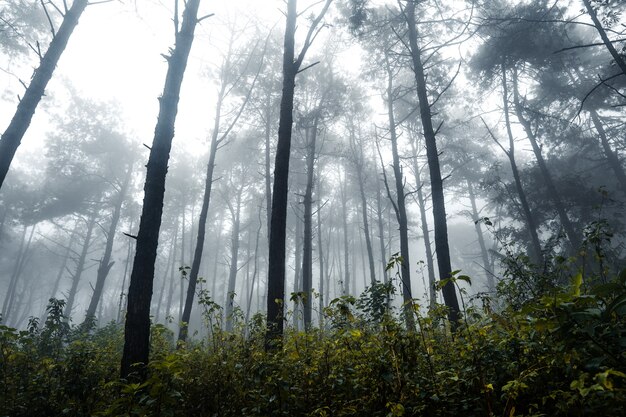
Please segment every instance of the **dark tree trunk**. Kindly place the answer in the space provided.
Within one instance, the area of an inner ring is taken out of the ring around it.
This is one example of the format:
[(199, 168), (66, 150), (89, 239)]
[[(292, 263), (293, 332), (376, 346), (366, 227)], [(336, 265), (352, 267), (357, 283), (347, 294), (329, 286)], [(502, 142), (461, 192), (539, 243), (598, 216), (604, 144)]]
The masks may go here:
[(80, 280), (85, 269), (86, 258), (87, 258), (89, 248), (91, 244), (91, 239), (96, 222), (96, 212), (94, 211), (88, 221), (86, 232), (81, 251), (77, 262), (76, 269), (71, 279), (71, 285), (64, 312), (65, 317), (69, 319), (71, 315)]
[(278, 138), (275, 160), (269, 247), (268, 277), (267, 320), (267, 330), (265, 340), (265, 349), (270, 349), (280, 342), (283, 332), (283, 317), (285, 274), (285, 246), (288, 197), (288, 179), (293, 117), (293, 104), (295, 85), (295, 79), (307, 51), (315, 37), (314, 32), (328, 9), (332, 0), (327, 0), (321, 12), (312, 22), (303, 47), (297, 59), (295, 55), (295, 36), (297, 16), (297, 0), (288, 0), (287, 4), (286, 25), (284, 41), (283, 68), (283, 84), (280, 111)]
[(479, 244), (484, 269), (487, 281), (487, 288), (490, 293), (495, 294), (495, 284), (493, 271), (491, 270), (490, 265), (489, 258), (485, 243), (481, 224), (476, 202), (476, 198), (472, 183), (469, 179), (467, 182), (468, 192), (472, 208), (472, 219), (474, 222), (476, 232)]
[(302, 269), (303, 314), (304, 330), (308, 330), (311, 325), (313, 297), (312, 299), (313, 252), (312, 217), (313, 195), (314, 170), (316, 155), (316, 142), (318, 126), (318, 118), (316, 117), (312, 127), (307, 128), (306, 134), (307, 140), (307, 154), (306, 158), (307, 172), (307, 179), (306, 188), (303, 201), (304, 207), (304, 235), (303, 246)]
[(406, 205), (402, 171), (398, 149), (397, 140), (396, 125), (393, 107), (393, 76), (387, 53), (385, 57), (387, 76), (387, 88), (386, 93), (390, 138), (392, 147), (393, 167), (395, 183), (396, 197), (396, 203), (394, 206), (399, 227), (400, 241), (400, 253), (402, 258), (401, 267), (401, 276), (403, 300), (403, 308), (407, 326), (410, 330), (414, 330), (415, 326), (413, 314), (413, 301), (411, 285), (409, 248), (408, 231), (408, 221), (406, 211)]
[(105, 251), (98, 267), (96, 283), (92, 297), (85, 316), (84, 324), (89, 325), (94, 319), (97, 307), (100, 301), (104, 287), (105, 281), (111, 268), (115, 264), (111, 260), (114, 240), (120, 216), (123, 203), (126, 197), (132, 175), (133, 168), (131, 163), (127, 171), (122, 185), (118, 193), (117, 199), (111, 219), (106, 242)]
[[(437, 257), (440, 280), (449, 278), (452, 272), (448, 239), (444, 192), (435, 132), (432, 123), (431, 105), (428, 100), (428, 95), (424, 69), (421, 58), (421, 52), (417, 42), (418, 36), (415, 15), (415, 3), (409, 0), (405, 13), (408, 29), (410, 50), (415, 77), (421, 118), (426, 147), (430, 175), (433, 209), (435, 240), (435, 246)], [(454, 283), (449, 281), (442, 289), (444, 301), (449, 310), (448, 317), (454, 327), (460, 318), (459, 311), (459, 306)]]
[(188, 0), (185, 7), (181, 29), (176, 35), (175, 47), (168, 58), (168, 67), (163, 94), (160, 100), (160, 107), (153, 142), (147, 167), (143, 206), (137, 239), (137, 247), (130, 282), (125, 328), (125, 340), (121, 365), (121, 377), (127, 379), (130, 375), (134, 364), (139, 364), (139, 380), (145, 379), (149, 357), (150, 321), (150, 308), (153, 289), (153, 280), (159, 233), (163, 208), (163, 201), (168, 163), (182, 82), (193, 40), (195, 28), (198, 20), (197, 15), (200, 0)]
[(276, 342), (283, 335), (283, 317), (285, 277), (285, 261), (286, 253), (285, 248), (288, 195), (288, 179), (293, 117), (293, 105), (295, 85), (295, 79), (298, 69), (294, 63), (295, 55), (294, 49), (297, 14), (296, 0), (289, 0), (288, 5), (284, 43), (283, 68), (283, 82), (279, 124), (278, 139), (275, 160), (270, 227), (268, 281), (267, 318), (266, 349), (271, 348), (272, 342)]
[(523, 113), (522, 105), (519, 98), (517, 74), (516, 68), (513, 68), (513, 84), (514, 104), (516, 115), (526, 134), (530, 142), (543, 178), (549, 193), (572, 248), (575, 251), (579, 249), (581, 242), (578, 235), (573, 226), (567, 214), (561, 197), (555, 185), (551, 174), (544, 159), (536, 136), (532, 129), (530, 121), (526, 119)]
[(30, 83), (17, 107), (16, 111), (9, 125), (0, 138), (0, 188), (1, 188), (13, 158), (20, 143), (31, 122), (32, 118), (50, 80), (61, 56), (66, 47), (70, 37), (76, 26), (81, 15), (88, 4), (88, 0), (75, 0), (70, 8), (66, 12), (61, 25), (52, 40), (47, 51), (41, 59), (40, 65), (35, 72)]
[(590, 113), (592, 121), (598, 133), (605, 156), (618, 181), (618, 182), (623, 193), (626, 194), (626, 174), (620, 161), (616, 153), (612, 148), (603, 125), (596, 111), (591, 109)]

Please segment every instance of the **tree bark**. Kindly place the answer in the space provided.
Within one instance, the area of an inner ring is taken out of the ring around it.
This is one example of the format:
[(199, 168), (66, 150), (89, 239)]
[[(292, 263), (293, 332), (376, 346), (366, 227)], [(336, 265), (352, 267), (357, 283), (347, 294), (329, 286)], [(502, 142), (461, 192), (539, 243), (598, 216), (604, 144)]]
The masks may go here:
[[(418, 35), (415, 16), (415, 2), (408, 0), (405, 15), (408, 28), (409, 44), (416, 84), (421, 118), (425, 140), (430, 177), (433, 208), (435, 243), (440, 280), (450, 278), (452, 272), (448, 239), (444, 192), (435, 132), (432, 123), (431, 105), (428, 100), (428, 95), (424, 69), (421, 58), (421, 51), (417, 43)], [(442, 289), (444, 301), (449, 310), (448, 317), (454, 327), (460, 318), (460, 311), (454, 283), (449, 281)]]
[(100, 301), (104, 287), (105, 281), (114, 262), (111, 262), (111, 258), (114, 240), (120, 216), (123, 203), (126, 197), (132, 175), (133, 169), (132, 164), (129, 164), (126, 174), (118, 194), (116, 204), (111, 218), (105, 247), (105, 251), (99, 265), (97, 273), (96, 283), (92, 297), (85, 316), (84, 324), (89, 325), (94, 319), (97, 307)]
[(175, 46), (168, 58), (168, 68), (156, 126), (154, 138), (147, 167), (143, 206), (137, 239), (137, 247), (131, 275), (126, 316), (124, 348), (121, 363), (121, 378), (128, 378), (133, 370), (133, 365), (138, 363), (138, 380), (144, 380), (146, 376), (146, 366), (149, 360), (150, 320), (150, 308), (153, 289), (153, 278), (163, 206), (163, 201), (168, 163), (182, 82), (193, 40), (200, 0), (188, 0), (185, 7), (181, 29), (176, 34)]
[(18, 105), (15, 113), (9, 125), (0, 138), (0, 189), (4, 181), (13, 158), (21, 141), (31, 122), (32, 118), (50, 80), (61, 56), (66, 47), (70, 37), (76, 26), (81, 15), (88, 4), (88, 0), (75, 0), (70, 8), (66, 12), (60, 27), (53, 37), (48, 49), (40, 61), (40, 65), (36, 70), (28, 87)]
[(286, 25), (284, 43), (283, 66), (283, 84), (280, 111), (278, 138), (275, 160), (269, 250), (267, 316), (267, 330), (265, 340), (266, 351), (277, 346), (276, 342), (280, 343), (283, 332), (283, 316), (285, 269), (285, 246), (288, 197), (288, 179), (293, 117), (293, 104), (295, 85), (295, 79), (308, 49), (315, 38), (314, 33), (333, 0), (326, 0), (322, 10), (312, 22), (303, 47), (296, 59), (295, 52), (295, 35), (297, 16), (297, 0), (288, 0), (287, 4)]
[(289, 0), (287, 4), (287, 10), (283, 60), (283, 82), (279, 124), (278, 139), (275, 159), (270, 228), (268, 277), (267, 328), (265, 344), (267, 349), (271, 348), (271, 343), (283, 335), (283, 318), (285, 274), (285, 261), (286, 253), (285, 248), (288, 195), (288, 179), (293, 117), (293, 105), (295, 85), (295, 79), (298, 69), (294, 63), (295, 55), (294, 49), (297, 14), (297, 0)]

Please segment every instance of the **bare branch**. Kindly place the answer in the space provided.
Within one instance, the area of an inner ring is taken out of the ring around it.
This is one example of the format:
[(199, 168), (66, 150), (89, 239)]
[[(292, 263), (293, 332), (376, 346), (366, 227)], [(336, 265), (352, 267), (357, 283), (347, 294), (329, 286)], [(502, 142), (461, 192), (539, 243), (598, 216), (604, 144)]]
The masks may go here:
[(54, 26), (54, 25), (49, 14), (46, 6), (43, 0), (40, 0), (40, 3), (43, 9), (49, 24), (53, 40), (56, 36), (56, 32)]

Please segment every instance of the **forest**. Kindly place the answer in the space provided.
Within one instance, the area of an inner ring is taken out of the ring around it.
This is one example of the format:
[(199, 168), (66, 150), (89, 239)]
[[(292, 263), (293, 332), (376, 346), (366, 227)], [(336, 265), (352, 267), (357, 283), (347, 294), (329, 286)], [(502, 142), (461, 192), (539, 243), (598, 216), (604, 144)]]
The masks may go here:
[(619, 0), (0, 0), (0, 2), (0, 416), (488, 416), (623, 416), (626, 411), (626, 2)]

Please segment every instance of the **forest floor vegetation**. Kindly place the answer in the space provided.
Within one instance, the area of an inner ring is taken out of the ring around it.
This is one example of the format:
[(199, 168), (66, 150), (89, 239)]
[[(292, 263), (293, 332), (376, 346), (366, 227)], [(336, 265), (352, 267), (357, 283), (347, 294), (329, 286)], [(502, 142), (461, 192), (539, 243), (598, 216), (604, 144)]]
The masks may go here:
[[(500, 281), (500, 306), (492, 305), (486, 296), (464, 301), (464, 316), (453, 333), (446, 319), (446, 310), (443, 305), (422, 314), (416, 305), (417, 332), (407, 332), (397, 312), (386, 308), (392, 286), (378, 283), (358, 298), (347, 296), (333, 300), (324, 312), (324, 331), (314, 327), (307, 332), (287, 330), (281, 348), (266, 353), (264, 346), (265, 321), (259, 314), (246, 326), (241, 322), (234, 332), (225, 332), (218, 326), (220, 310), (213, 304), (205, 304), (205, 317), (211, 336), (176, 347), (173, 333), (158, 323), (152, 327), (151, 358), (147, 381), (139, 383), (118, 380), (123, 338), (123, 327), (113, 323), (97, 330), (70, 326), (63, 314), (63, 301), (51, 299), (46, 320), (41, 326), (35, 318), (24, 331), (0, 325), (0, 416), (457, 416), (619, 416), (626, 410), (626, 271), (611, 277), (568, 272), (570, 261), (556, 258), (550, 272), (536, 272), (524, 257), (510, 258), (509, 273)], [(521, 297), (522, 280), (533, 278), (536, 295)], [(455, 282), (469, 279), (457, 274)]]

